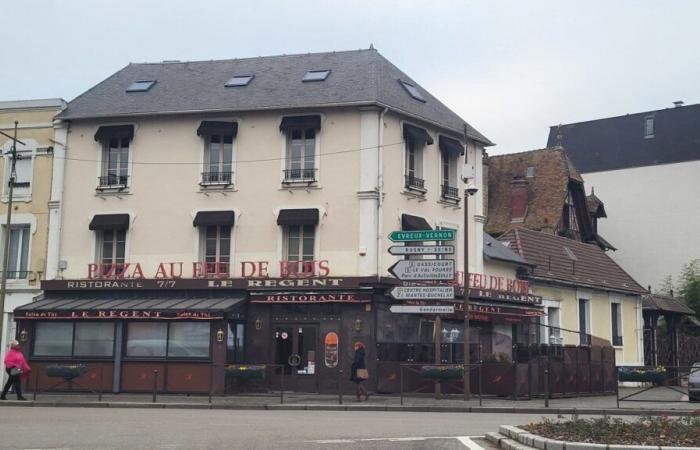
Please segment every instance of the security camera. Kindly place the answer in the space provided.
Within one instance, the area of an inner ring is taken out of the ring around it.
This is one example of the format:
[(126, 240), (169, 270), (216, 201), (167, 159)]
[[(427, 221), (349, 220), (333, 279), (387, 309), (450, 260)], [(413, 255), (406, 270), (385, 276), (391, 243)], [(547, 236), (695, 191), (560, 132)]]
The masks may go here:
[(472, 183), (469, 183), (466, 188), (466, 191), (469, 196), (472, 196), (478, 192), (478, 190), (477, 186)]

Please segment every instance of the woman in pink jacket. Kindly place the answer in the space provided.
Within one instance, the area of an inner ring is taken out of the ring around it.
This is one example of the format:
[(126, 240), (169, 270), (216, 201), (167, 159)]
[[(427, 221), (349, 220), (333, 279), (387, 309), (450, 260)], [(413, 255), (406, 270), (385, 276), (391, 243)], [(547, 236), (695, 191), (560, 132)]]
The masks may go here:
[(6, 354), (4, 359), (5, 369), (9, 376), (9, 377), (3, 389), (0, 400), (6, 400), (6, 395), (9, 390), (10, 386), (14, 386), (14, 391), (16, 394), (18, 400), (27, 400), (22, 396), (21, 389), (21, 380), (25, 379), (29, 376), (30, 368), (20, 349), (19, 341), (13, 340), (10, 343), (10, 349)]

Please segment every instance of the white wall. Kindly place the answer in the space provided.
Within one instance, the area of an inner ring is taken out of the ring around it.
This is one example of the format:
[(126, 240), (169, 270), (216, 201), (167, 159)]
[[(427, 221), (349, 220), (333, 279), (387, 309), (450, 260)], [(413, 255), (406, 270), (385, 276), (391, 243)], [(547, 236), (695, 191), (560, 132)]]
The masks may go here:
[(645, 287), (650, 285), (655, 289), (666, 276), (672, 275), (675, 280), (683, 265), (700, 256), (700, 161), (583, 174), (586, 186), (595, 188), (595, 193), (604, 203), (608, 218), (601, 218), (598, 222), (599, 233), (619, 250), (608, 254), (637, 281)]

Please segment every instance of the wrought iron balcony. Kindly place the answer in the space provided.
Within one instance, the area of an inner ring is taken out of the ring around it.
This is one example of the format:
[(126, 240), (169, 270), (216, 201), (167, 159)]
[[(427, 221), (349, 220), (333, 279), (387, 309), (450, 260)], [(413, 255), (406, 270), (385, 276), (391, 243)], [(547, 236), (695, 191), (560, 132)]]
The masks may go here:
[(284, 183), (305, 182), (311, 183), (317, 181), (316, 172), (317, 174), (317, 169), (313, 168), (300, 168), (296, 169), (286, 169), (283, 171), (284, 175)]
[(424, 190), (425, 190), (424, 185), (424, 179), (415, 177), (416, 176), (410, 175), (405, 175), (405, 187), (409, 189)]
[(227, 172), (218, 172), (202, 172), (200, 185), (228, 185), (232, 184), (232, 177), (233, 173), (229, 171)]
[(6, 271), (6, 279), (25, 279), (28, 277), (29, 271), (25, 270), (23, 271)]
[(612, 341), (612, 345), (615, 346), (622, 346), (623, 344), (623, 337), (621, 336), (613, 336)]
[(443, 184), (442, 186), (441, 184), (441, 196), (444, 198), (459, 201), (460, 197), (459, 196), (459, 192), (458, 188)]
[(98, 177), (98, 189), (112, 189), (110, 188), (119, 189), (124, 189), (127, 187), (128, 175), (122, 175), (108, 174), (110, 175), (102, 176)]

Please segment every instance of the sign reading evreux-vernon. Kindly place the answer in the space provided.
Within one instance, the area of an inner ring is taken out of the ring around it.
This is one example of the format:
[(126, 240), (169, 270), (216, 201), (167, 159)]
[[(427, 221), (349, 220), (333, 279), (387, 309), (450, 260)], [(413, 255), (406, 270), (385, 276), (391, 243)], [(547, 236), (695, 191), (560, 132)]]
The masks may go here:
[(447, 229), (445, 230), (429, 230), (407, 231), (394, 231), (389, 234), (389, 239), (394, 242), (406, 242), (429, 241), (450, 241), (455, 239), (455, 231)]

